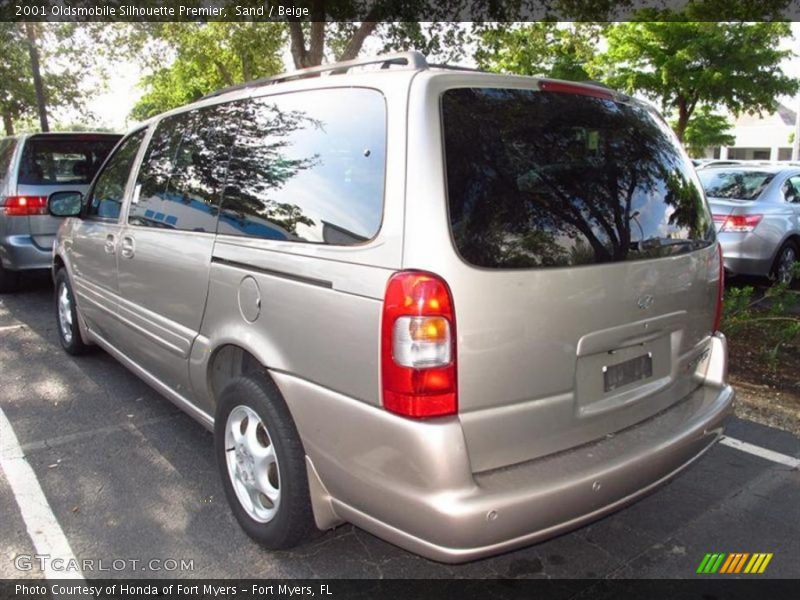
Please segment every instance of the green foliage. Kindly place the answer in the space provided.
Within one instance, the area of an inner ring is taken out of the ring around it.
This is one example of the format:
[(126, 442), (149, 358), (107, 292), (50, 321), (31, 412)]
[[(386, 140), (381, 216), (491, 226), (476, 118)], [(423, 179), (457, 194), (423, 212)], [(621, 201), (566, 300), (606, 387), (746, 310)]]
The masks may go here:
[[(689, 154), (693, 157), (702, 157), (705, 148), (716, 146), (731, 146), (735, 144), (735, 137), (730, 132), (731, 124), (726, 116), (714, 112), (712, 108), (707, 105), (703, 105), (696, 110), (688, 123), (684, 136), (684, 143)], [(677, 126), (674, 121), (671, 126)]]
[[(773, 109), (778, 95), (795, 95), (799, 86), (798, 81), (784, 75), (779, 64), (794, 53), (780, 49), (781, 42), (792, 35), (790, 25), (784, 22), (731, 23), (713, 22), (650, 21), (617, 23), (607, 30), (608, 49), (595, 63), (594, 68), (611, 86), (630, 92), (640, 92), (661, 103), (664, 112), (676, 112), (675, 132), (682, 141), (697, 106), (704, 104), (721, 105), (735, 113)], [(684, 14), (671, 17), (691, 16), (691, 10)]]
[[(141, 60), (150, 71), (141, 81), (147, 91), (134, 107), (131, 116), (136, 119), (143, 119), (198, 99), (207, 93), (242, 82), (276, 74), (284, 69), (280, 54), (286, 38), (284, 25), (278, 23), (260, 22), (243, 22), (239, 23), (221, 22), (200, 23), (194, 22), (170, 22), (152, 25), (148, 30), (138, 28), (128, 42), (133, 46), (140, 45), (144, 48)], [(176, 58), (169, 67), (158, 67), (166, 54)]]
[[(781, 351), (791, 344), (796, 344), (800, 339), (800, 318), (794, 309), (800, 300), (798, 294), (794, 292), (785, 284), (776, 284), (760, 294), (751, 286), (737, 287), (728, 287), (725, 292), (723, 318), (721, 328), (728, 336), (748, 335), (749, 339), (758, 340), (759, 348), (753, 348), (761, 353), (768, 366), (774, 368), (777, 364), (778, 357)], [(800, 276), (800, 269), (795, 270)]]
[(606, 25), (598, 23), (572, 23), (567, 26), (552, 22), (535, 22), (512, 28), (500, 24), (481, 32), (479, 45), (473, 57), (482, 69), (526, 75), (536, 75), (583, 82), (592, 78), (586, 67), (593, 59), (599, 41)]

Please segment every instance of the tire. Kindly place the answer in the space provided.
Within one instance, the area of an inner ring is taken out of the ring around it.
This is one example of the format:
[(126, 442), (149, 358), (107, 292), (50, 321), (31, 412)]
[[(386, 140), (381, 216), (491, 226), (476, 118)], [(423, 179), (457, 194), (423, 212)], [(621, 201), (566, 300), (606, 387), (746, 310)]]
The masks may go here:
[(11, 271), (3, 267), (0, 261), (0, 293), (8, 293), (17, 291), (19, 284), (19, 273), (15, 271)]
[(304, 450), (295, 426), (285, 402), (275, 384), (262, 374), (249, 374), (235, 379), (226, 386), (220, 395), (214, 431), (216, 457), (225, 493), (233, 513), (243, 530), (253, 539), (269, 549), (286, 549), (296, 546), (316, 532), (309, 492)]
[(793, 271), (794, 263), (800, 260), (800, 255), (798, 252), (797, 245), (792, 241), (787, 241), (781, 247), (776, 256), (772, 271), (772, 277), (776, 283), (783, 283), (791, 286), (795, 280)]
[(64, 350), (71, 355), (79, 355), (87, 353), (92, 347), (83, 342), (79, 326), (79, 318), (72, 288), (66, 270), (62, 268), (57, 273), (55, 279), (55, 313), (59, 340)]

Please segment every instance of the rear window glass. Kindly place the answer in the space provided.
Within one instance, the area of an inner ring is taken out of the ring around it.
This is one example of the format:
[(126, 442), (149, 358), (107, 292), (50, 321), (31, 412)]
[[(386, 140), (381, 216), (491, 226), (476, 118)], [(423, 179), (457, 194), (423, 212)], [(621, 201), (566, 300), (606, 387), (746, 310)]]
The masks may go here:
[(116, 144), (119, 138), (115, 137), (94, 138), (66, 137), (33, 137), (26, 142), (22, 154), (18, 179), (19, 184), (38, 185), (89, 184), (106, 157)]
[(465, 260), (477, 266), (492, 268), (560, 267), (651, 258), (685, 252), (710, 244), (714, 237), (712, 222), (691, 165), (685, 160), (667, 126), (646, 108), (589, 96), (518, 89), (464, 88), (447, 90), (441, 97), (450, 222), (456, 248)]
[(748, 200), (754, 200), (759, 197), (762, 192), (774, 177), (774, 173), (753, 171), (741, 171), (719, 170), (714, 169), (701, 172), (699, 176), (707, 197), (718, 198)]

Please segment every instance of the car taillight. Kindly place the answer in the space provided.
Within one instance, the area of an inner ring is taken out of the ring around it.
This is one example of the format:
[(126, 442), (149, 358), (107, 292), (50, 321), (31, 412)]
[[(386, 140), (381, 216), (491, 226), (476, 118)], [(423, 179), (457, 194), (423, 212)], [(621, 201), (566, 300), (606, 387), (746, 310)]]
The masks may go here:
[(718, 250), (719, 272), (718, 293), (713, 326), (712, 333), (719, 331), (721, 324), (723, 311), (724, 289), (724, 264), (722, 248), (721, 244), (717, 243)]
[(600, 98), (608, 100), (612, 100), (614, 96), (613, 92), (599, 87), (588, 85), (579, 85), (566, 82), (546, 80), (540, 80), (538, 86), (540, 91), (573, 94)]
[(5, 204), (2, 208), (5, 210), (5, 214), (9, 216), (23, 216), (44, 215), (48, 214), (47, 205), (47, 197), (43, 196), (10, 196), (6, 198)]
[(457, 410), (456, 325), (452, 296), (446, 283), (439, 276), (419, 271), (403, 271), (395, 274), (388, 280), (383, 309), (381, 343), (381, 370), (384, 408), (393, 413), (414, 418), (429, 418), (455, 414)]
[(721, 215), (714, 215), (713, 219), (715, 223), (721, 223), (720, 232), (747, 233), (752, 232), (762, 219), (763, 215), (733, 215), (729, 216)]

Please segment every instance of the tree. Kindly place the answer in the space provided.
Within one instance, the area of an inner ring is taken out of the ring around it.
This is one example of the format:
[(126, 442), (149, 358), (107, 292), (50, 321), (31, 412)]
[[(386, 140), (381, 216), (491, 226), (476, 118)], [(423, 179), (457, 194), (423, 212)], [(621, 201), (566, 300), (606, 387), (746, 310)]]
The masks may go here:
[(9, 22), (0, 22), (0, 54), (4, 58), (0, 63), (0, 113), (2, 117), (6, 135), (14, 135), (14, 123), (29, 111), (31, 107), (35, 105), (36, 99), (31, 79), (25, 75), (29, 72), (30, 59), (17, 24)]
[[(147, 91), (131, 111), (134, 118), (142, 119), (193, 101), (212, 91), (246, 81), (275, 74), (284, 69), (280, 54), (286, 39), (284, 25), (276, 23), (248, 22), (235, 23), (225, 22), (198, 23), (194, 22), (170, 22), (153, 25), (147, 34), (151, 38), (149, 42), (135, 38), (129, 41), (129, 47), (139, 44), (150, 45), (149, 51), (142, 54), (144, 64), (151, 72), (142, 79)], [(169, 67), (159, 67), (165, 54), (176, 57)], [(143, 29), (134, 33), (141, 36)]]
[(735, 144), (735, 137), (730, 133), (731, 123), (725, 115), (715, 113), (709, 105), (703, 105), (695, 111), (686, 129), (684, 137), (684, 144), (689, 154), (694, 157), (702, 157), (706, 148), (718, 146), (731, 146)]
[(513, 28), (502, 25), (487, 29), (480, 34), (480, 42), (474, 57), (480, 68), (496, 72), (505, 72), (526, 75), (536, 75), (583, 82), (592, 78), (586, 68), (596, 54), (599, 41), (606, 26), (601, 23), (574, 23), (567, 25), (551, 22), (536, 22)]
[(596, 62), (593, 68), (612, 86), (630, 92), (640, 92), (661, 103), (663, 111), (676, 113), (674, 129), (679, 139), (683, 141), (696, 109), (704, 103), (724, 106), (732, 112), (772, 110), (779, 95), (795, 95), (799, 82), (781, 73), (780, 62), (793, 55), (790, 50), (780, 50), (781, 42), (791, 36), (790, 24), (783, 22), (766, 22), (748, 23), (649, 21), (620, 23), (611, 26), (607, 33), (608, 50)]

